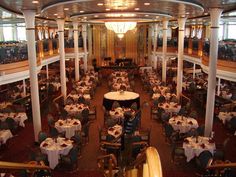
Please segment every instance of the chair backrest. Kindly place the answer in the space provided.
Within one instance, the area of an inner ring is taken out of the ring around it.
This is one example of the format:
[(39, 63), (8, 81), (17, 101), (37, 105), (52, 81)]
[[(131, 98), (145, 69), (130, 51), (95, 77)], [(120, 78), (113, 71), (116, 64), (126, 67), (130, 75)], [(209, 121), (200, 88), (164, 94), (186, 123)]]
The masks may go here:
[(71, 149), (69, 153), (69, 157), (71, 161), (72, 164), (77, 162), (78, 158), (78, 146), (76, 145), (74, 145), (72, 149)]
[(209, 161), (212, 157), (211, 151), (210, 153), (208, 150), (204, 150), (206, 151), (201, 152), (199, 156), (196, 158), (196, 162), (199, 168), (200, 167), (201, 169), (205, 169), (206, 168)]
[(88, 117), (89, 115), (89, 109), (86, 108), (82, 110), (82, 117)]
[(38, 135), (38, 141), (40, 144), (48, 137), (46, 133), (47, 132), (40, 131)]
[(136, 111), (138, 110), (138, 106), (136, 102), (132, 103), (132, 104), (130, 108)]
[(174, 131), (173, 127), (168, 123), (165, 123), (164, 125), (165, 135), (168, 137), (170, 137)]
[(112, 109), (116, 109), (116, 108), (120, 107), (120, 106), (119, 102), (115, 101), (114, 101), (112, 105)]
[(84, 104), (86, 100), (85, 99), (83, 96), (80, 96), (78, 99), (78, 103), (83, 103)]

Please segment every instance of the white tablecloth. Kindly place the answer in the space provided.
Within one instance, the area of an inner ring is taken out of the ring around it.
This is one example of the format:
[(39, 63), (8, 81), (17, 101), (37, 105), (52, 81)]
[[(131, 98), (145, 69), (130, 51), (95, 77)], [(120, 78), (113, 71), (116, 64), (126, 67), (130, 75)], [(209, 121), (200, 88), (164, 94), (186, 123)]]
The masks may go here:
[(51, 138), (48, 138), (40, 144), (40, 148), (42, 152), (48, 155), (49, 167), (53, 169), (56, 167), (59, 162), (60, 155), (67, 155), (72, 148), (73, 147), (72, 142), (71, 140), (67, 140), (64, 138), (59, 137), (56, 139), (57, 141)]
[(210, 143), (208, 137), (203, 137), (199, 136), (197, 139), (199, 140), (196, 142), (196, 137), (190, 137), (186, 138), (183, 144), (183, 147), (185, 151), (185, 155), (187, 158), (187, 162), (188, 162), (196, 156), (199, 156), (201, 152), (207, 150), (213, 154), (215, 149), (215, 143)]
[(108, 134), (114, 136), (116, 138), (118, 138), (122, 133), (122, 126), (118, 125), (116, 125), (114, 126), (109, 128), (108, 130)]
[(232, 120), (230, 119), (235, 116), (236, 116), (236, 112), (220, 112), (218, 116), (219, 119), (222, 120), (222, 121), (225, 125), (226, 121)]
[[(162, 95), (164, 96), (166, 100), (171, 100), (169, 99), (173, 96), (177, 97), (175, 96), (177, 95), (169, 93), (166, 93)], [(152, 98), (152, 99), (156, 100), (154, 99), (159, 99), (159, 97), (163, 94), (157, 93), (153, 93)]]
[(162, 103), (158, 104), (158, 107), (162, 108), (167, 112), (174, 113), (178, 113), (181, 108), (181, 105), (176, 104), (178, 103), (170, 102), (171, 103), (164, 102), (166, 103)]
[(1, 130), (0, 133), (0, 144), (5, 144), (7, 140), (13, 137), (13, 136), (10, 130)]
[(0, 109), (3, 109), (10, 105), (12, 105), (12, 103), (10, 102), (1, 102), (0, 105)]
[(119, 107), (113, 110), (110, 110), (109, 113), (112, 119), (113, 118), (115, 119), (124, 118), (124, 113), (127, 111), (131, 111), (132, 116), (135, 115), (135, 111), (129, 108), (123, 108)]
[(134, 92), (124, 91), (123, 93), (119, 92), (109, 92), (104, 95), (104, 98), (112, 100), (122, 101), (125, 100), (130, 100), (135, 99), (139, 97), (139, 94)]
[(69, 104), (71, 105), (66, 105), (64, 108), (67, 112), (69, 115), (75, 115), (80, 113), (85, 109), (87, 108), (88, 109), (90, 108), (86, 105), (82, 104)]
[(91, 100), (91, 98), (90, 94), (70, 94), (66, 97), (72, 97), (74, 101), (78, 101), (78, 100), (82, 95), (85, 99), (86, 100)]
[(25, 127), (24, 121), (28, 119), (27, 115), (25, 114), (27, 113), (22, 112), (20, 113), (0, 113), (0, 120), (3, 121), (4, 121), (9, 117), (13, 119), (17, 122), (19, 122), (19, 125), (23, 127)]
[(65, 132), (66, 134), (65, 133), (66, 138), (69, 138), (70, 139), (73, 135), (74, 137), (75, 131), (79, 130), (80, 132), (81, 128), (81, 124), (79, 120), (75, 119), (68, 119), (66, 120), (58, 120), (55, 124), (55, 128), (60, 132)]
[(196, 119), (190, 118), (179, 116), (175, 116), (169, 119), (169, 121), (170, 125), (172, 126), (174, 130), (179, 130), (181, 134), (182, 133), (186, 133), (192, 129), (193, 128), (198, 128), (198, 123)]

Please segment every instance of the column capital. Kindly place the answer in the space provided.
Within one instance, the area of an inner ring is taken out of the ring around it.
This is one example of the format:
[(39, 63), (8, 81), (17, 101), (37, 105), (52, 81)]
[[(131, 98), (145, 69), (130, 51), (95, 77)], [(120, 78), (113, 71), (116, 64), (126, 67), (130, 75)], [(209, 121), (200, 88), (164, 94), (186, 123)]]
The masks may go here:
[(167, 30), (168, 28), (168, 23), (169, 21), (165, 19), (163, 21), (163, 30)]
[(87, 24), (82, 24), (82, 32), (87, 32)]
[(219, 8), (210, 8), (209, 10), (211, 21), (211, 28), (217, 28), (219, 27), (220, 17), (223, 11), (223, 9)]
[(180, 17), (179, 16), (178, 21), (179, 30), (184, 30), (185, 28), (185, 23), (187, 19), (186, 17)]
[(65, 21), (64, 19), (56, 19), (57, 24), (59, 32), (64, 31), (64, 27)]
[(76, 30), (78, 29), (78, 24), (79, 24), (77, 20), (75, 20), (71, 23), (73, 24), (73, 29)]
[(22, 12), (24, 16), (25, 20), (26, 28), (30, 29), (34, 29), (35, 27), (35, 14), (36, 14), (35, 10), (22, 10)]

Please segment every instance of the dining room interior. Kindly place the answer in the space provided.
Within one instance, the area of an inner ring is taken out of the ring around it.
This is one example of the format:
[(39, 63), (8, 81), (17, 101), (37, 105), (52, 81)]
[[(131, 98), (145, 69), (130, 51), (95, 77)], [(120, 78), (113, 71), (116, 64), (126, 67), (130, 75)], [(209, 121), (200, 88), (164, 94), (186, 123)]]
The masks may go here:
[(236, 25), (236, 2), (232, 0), (110, 0), (19, 0), (15, 1), (3, 0), (0, 3), (0, 171), (0, 177), (44, 177), (48, 176), (61, 177), (188, 177), (236, 177)]

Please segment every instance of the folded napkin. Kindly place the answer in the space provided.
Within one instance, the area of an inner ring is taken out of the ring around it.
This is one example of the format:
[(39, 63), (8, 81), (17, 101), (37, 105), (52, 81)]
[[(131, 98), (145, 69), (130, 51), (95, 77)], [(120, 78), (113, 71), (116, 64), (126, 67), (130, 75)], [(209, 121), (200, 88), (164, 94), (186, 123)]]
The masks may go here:
[(184, 139), (184, 143), (188, 144), (189, 142), (189, 140), (188, 139)]
[(177, 121), (178, 126), (179, 124), (183, 124), (179, 121)]
[(111, 127), (107, 130), (112, 131), (115, 129), (112, 127)]
[(61, 122), (59, 122), (59, 125), (62, 126), (64, 124)]
[(61, 143), (61, 147), (67, 147), (67, 145), (63, 143), (62, 145)]
[(164, 106), (167, 108), (169, 108), (169, 105)]
[(209, 139), (208, 142), (212, 144), (214, 143), (214, 140), (213, 139)]
[(205, 144), (201, 144), (201, 147), (204, 149), (205, 148)]
[(78, 122), (74, 122), (73, 125), (78, 125)]
[(174, 105), (175, 108), (179, 107), (177, 106), (179, 105)]
[(70, 110), (74, 109), (72, 108), (74, 107), (70, 107)]
[(49, 145), (46, 143), (45, 143), (41, 146), (46, 147)]
[(115, 112), (115, 115), (120, 114), (117, 112)]
[(115, 133), (113, 134), (118, 135), (119, 133), (119, 131), (115, 131)]

